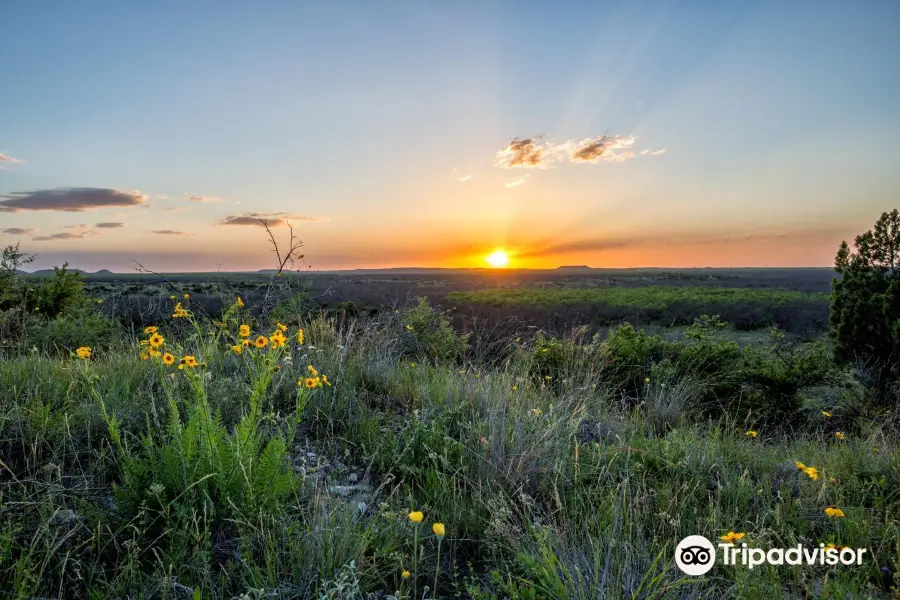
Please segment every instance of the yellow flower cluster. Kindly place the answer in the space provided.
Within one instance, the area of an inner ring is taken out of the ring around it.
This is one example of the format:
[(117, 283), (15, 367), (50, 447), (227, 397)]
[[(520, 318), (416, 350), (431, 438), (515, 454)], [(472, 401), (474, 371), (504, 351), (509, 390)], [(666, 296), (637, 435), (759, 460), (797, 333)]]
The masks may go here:
[(183, 305), (179, 302), (175, 305), (172, 317), (175, 318), (186, 318), (190, 316), (190, 313), (181, 306)]
[(92, 349), (87, 346), (83, 346), (76, 349), (76, 354), (79, 359), (83, 360), (87, 360), (91, 358), (92, 354)]
[(305, 379), (302, 375), (298, 380), (298, 386), (302, 386), (311, 389), (327, 386), (331, 387), (332, 384), (329, 382), (328, 377), (324, 373), (320, 374), (312, 365), (308, 365), (307, 369), (308, 375)]

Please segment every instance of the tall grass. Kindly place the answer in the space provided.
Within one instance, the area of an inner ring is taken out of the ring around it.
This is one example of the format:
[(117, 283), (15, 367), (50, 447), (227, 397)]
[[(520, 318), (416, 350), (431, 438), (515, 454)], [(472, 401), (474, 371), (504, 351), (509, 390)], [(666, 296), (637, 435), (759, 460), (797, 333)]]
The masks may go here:
[[(253, 598), (362, 598), (376, 591), (408, 598), (414, 585), (429, 598), (655, 598), (888, 597), (898, 586), (900, 459), (897, 428), (884, 419), (859, 427), (840, 441), (831, 434), (826, 416), (796, 432), (772, 424), (751, 438), (743, 415), (705, 416), (695, 409), (703, 382), (671, 369), (625, 391), (610, 385), (608, 356), (579, 349), (561, 351), (547, 374), (540, 340), (505, 339), (502, 361), (492, 355), (466, 363), (411, 355), (404, 314), (366, 322), (303, 320), (304, 343), (297, 343), (293, 326), (285, 348), (231, 351), (238, 325), (251, 317), (237, 310), (221, 328), (160, 323), (169, 349), (180, 356), (195, 354), (206, 367), (179, 369), (139, 358), (139, 338), (123, 341), (124, 349), (97, 354), (88, 362), (29, 353), (0, 361), (0, 586), (10, 597)], [(872, 560), (860, 567), (763, 567), (754, 570), (720, 567), (699, 580), (685, 577), (673, 565), (674, 546), (686, 535), (700, 534), (714, 540), (729, 530), (746, 532), (745, 541), (762, 546), (830, 543), (869, 548)], [(327, 374), (333, 387), (298, 388), (297, 379), (309, 376), (308, 364)], [(407, 513), (413, 509), (426, 513), (416, 548)], [(440, 552), (430, 524), (440, 521), (448, 528)], [(794, 460), (819, 468), (817, 481), (797, 471)], [(416, 582), (401, 577), (414, 554), (418, 560)], [(822, 511), (828, 504), (842, 507), (847, 516), (831, 520)], [(252, 335), (271, 332), (276, 324), (256, 324)]]

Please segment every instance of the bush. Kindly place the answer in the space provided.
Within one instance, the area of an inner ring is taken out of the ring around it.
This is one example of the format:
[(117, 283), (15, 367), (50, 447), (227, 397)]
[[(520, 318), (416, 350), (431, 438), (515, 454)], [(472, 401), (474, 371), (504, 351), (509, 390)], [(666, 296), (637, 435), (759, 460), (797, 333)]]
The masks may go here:
[(67, 353), (81, 346), (89, 346), (93, 348), (109, 348), (122, 337), (123, 329), (118, 322), (95, 311), (89, 304), (83, 303), (65, 314), (49, 320), (33, 318), (26, 328), (26, 336), (30, 345), (49, 353)]
[(405, 356), (442, 361), (459, 359), (465, 352), (468, 346), (468, 334), (457, 334), (451, 325), (447, 314), (431, 306), (425, 298), (420, 297), (416, 305), (403, 311), (401, 317), (400, 346), (401, 354)]

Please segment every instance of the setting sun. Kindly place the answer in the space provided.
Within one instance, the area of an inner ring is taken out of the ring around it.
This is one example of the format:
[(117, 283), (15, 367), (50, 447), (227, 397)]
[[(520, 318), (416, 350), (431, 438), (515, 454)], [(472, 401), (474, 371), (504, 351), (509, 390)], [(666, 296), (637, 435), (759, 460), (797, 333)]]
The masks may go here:
[(503, 268), (508, 266), (509, 262), (509, 256), (503, 249), (498, 249), (486, 256), (486, 261), (491, 267), (498, 268)]

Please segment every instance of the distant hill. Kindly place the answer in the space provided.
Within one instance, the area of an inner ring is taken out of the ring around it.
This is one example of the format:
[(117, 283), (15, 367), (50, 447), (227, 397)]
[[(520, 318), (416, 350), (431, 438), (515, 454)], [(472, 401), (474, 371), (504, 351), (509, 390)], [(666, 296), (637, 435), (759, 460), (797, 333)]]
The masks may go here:
[(594, 269), (586, 265), (565, 265), (567, 266), (561, 266), (557, 267), (557, 271), (589, 271)]
[[(27, 274), (37, 276), (54, 275), (56, 271), (52, 268), (48, 269), (42, 269), (34, 271)], [(82, 270), (76, 269), (67, 269), (68, 272), (77, 273), (84, 275), (88, 274), (87, 272)]]

